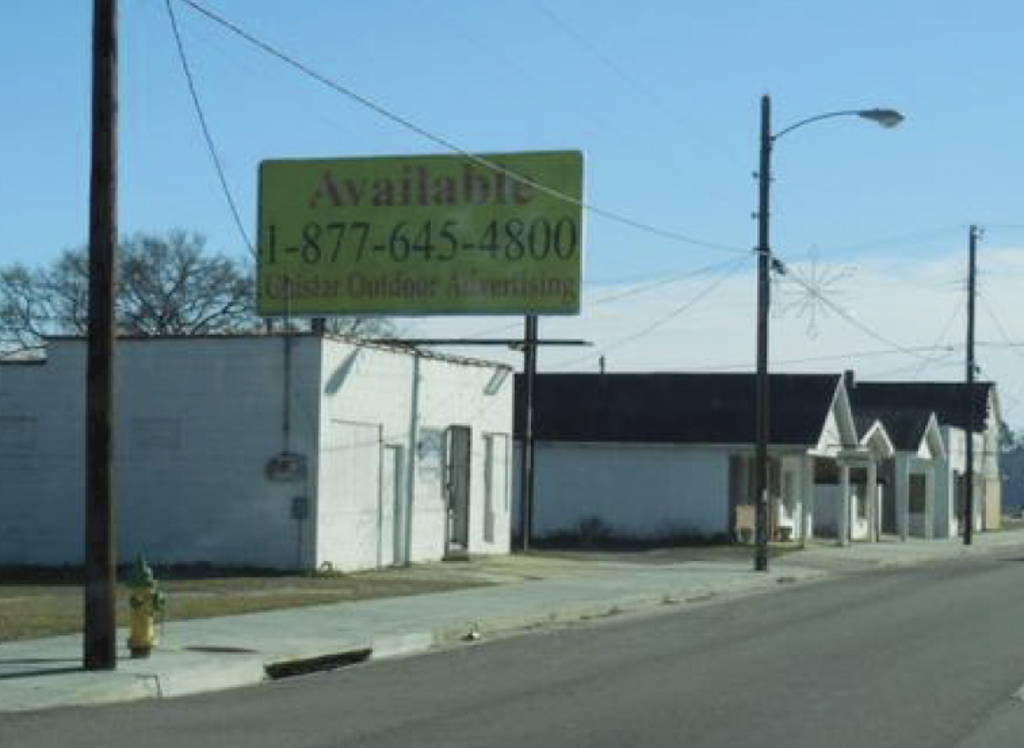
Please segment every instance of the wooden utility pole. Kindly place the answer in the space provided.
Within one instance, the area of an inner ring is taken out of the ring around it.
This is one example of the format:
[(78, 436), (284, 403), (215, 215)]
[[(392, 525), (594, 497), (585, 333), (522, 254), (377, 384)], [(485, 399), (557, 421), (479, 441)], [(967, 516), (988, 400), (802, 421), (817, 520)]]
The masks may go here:
[(117, 660), (115, 630), (116, 596), (116, 541), (114, 528), (113, 475), (113, 435), (114, 275), (117, 228), (116, 213), (117, 149), (117, 0), (94, 0), (92, 134), (90, 198), (88, 344), (87, 354), (85, 564), (84, 627), (83, 667), (88, 670), (115, 669)]
[(976, 263), (976, 249), (979, 230), (977, 226), (971, 225), (969, 233), (968, 321), (967, 327), (965, 409), (966, 417), (965, 431), (966, 437), (966, 449), (964, 519), (963, 544), (972, 545), (974, 510), (973, 491), (974, 457), (973, 430), (975, 414), (974, 391), (975, 361), (974, 342), (975, 328)]
[(758, 260), (756, 358), (755, 491), (755, 571), (767, 571), (769, 560), (769, 502), (768, 498), (769, 486), (769, 378), (768, 363), (771, 255), (769, 231), (772, 135), (771, 130), (771, 104), (769, 96), (765, 95), (761, 101), (761, 128), (758, 179), (758, 241), (756, 249)]

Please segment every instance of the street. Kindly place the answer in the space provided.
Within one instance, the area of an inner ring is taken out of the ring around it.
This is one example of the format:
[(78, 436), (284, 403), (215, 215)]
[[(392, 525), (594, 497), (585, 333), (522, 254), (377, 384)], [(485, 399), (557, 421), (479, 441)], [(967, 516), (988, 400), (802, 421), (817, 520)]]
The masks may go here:
[(642, 617), (620, 618), (455, 648), (428, 655), (371, 664), (221, 693), (173, 700), (0, 716), (0, 746), (26, 748), (79, 745), (130, 746), (144, 736), (147, 746), (233, 747), (424, 746), (824, 746), (956, 746), (1011, 702), (1010, 697), (1024, 682), (1024, 557), (1005, 551), (1002, 556), (855, 575), (835, 581), (782, 588), (776, 593)]

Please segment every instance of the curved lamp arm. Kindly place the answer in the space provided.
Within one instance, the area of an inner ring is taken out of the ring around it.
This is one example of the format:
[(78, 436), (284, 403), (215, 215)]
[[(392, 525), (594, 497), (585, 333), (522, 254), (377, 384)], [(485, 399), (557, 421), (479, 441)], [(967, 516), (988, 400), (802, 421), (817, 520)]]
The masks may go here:
[(826, 119), (845, 116), (857, 116), (875, 122), (881, 126), (888, 128), (896, 127), (904, 120), (904, 116), (896, 110), (875, 108), (862, 110), (842, 110), (821, 114), (806, 118), (784, 128), (771, 136), (773, 142), (791, 131), (811, 123)]

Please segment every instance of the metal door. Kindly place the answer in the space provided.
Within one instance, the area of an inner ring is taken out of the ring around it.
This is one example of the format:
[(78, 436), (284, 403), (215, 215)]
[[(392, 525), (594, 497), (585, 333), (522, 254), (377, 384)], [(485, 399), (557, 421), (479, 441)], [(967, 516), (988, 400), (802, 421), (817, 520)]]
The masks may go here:
[(447, 552), (459, 551), (466, 552), (469, 548), (469, 533), (471, 454), (471, 428), (464, 426), (451, 426), (446, 430), (445, 451), (445, 490), (448, 514), (448, 534), (446, 548)]

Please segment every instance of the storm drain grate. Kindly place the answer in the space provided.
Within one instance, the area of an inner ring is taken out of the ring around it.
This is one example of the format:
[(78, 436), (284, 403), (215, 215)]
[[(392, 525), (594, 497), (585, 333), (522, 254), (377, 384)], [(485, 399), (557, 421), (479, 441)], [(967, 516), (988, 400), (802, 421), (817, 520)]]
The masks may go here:
[(268, 677), (275, 680), (318, 672), (330, 671), (366, 661), (372, 653), (372, 648), (363, 648), (344, 652), (267, 664), (264, 669)]

